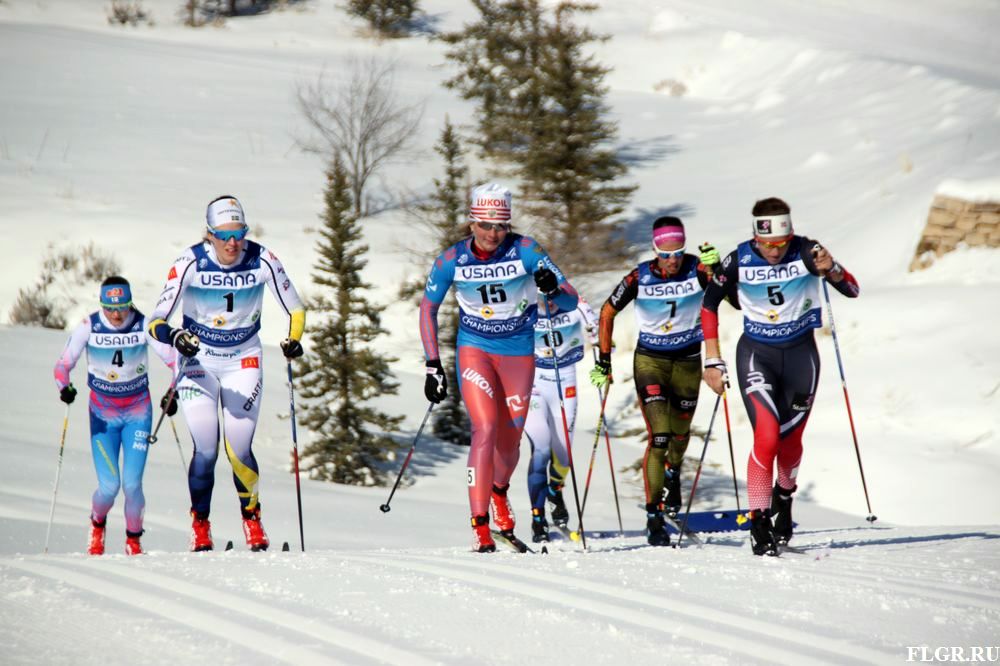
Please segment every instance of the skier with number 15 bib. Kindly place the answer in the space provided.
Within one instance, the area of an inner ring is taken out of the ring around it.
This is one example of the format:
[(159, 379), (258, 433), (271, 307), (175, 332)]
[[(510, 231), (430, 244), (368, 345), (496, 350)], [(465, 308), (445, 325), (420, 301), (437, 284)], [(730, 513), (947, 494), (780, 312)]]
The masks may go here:
[(447, 396), (447, 379), (440, 360), (437, 335), (437, 311), (453, 285), (460, 309), (456, 359), (456, 373), (461, 395), (471, 420), (471, 442), (467, 471), (474, 551), (493, 552), (496, 545), (490, 531), (488, 509), (499, 532), (513, 537), (515, 519), (508, 497), (509, 483), (519, 458), (519, 445), (527, 414), (534, 373), (534, 325), (538, 316), (538, 292), (564, 310), (575, 309), (578, 296), (546, 253), (534, 239), (511, 232), (511, 192), (501, 185), (490, 183), (472, 189), (469, 218), (471, 236), (442, 251), (431, 268), (420, 307), (420, 331), (426, 359), (425, 397), (436, 404)]

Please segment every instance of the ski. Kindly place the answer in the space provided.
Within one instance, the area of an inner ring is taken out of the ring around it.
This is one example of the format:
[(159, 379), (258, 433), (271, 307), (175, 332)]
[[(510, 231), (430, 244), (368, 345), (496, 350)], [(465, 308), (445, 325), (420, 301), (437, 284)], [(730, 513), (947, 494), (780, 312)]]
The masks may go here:
[(232, 550), (234, 546), (232, 540), (227, 541), (224, 551), (228, 551)]
[(704, 541), (694, 532), (689, 529), (683, 529), (680, 523), (674, 518), (665, 513), (664, 513), (663, 518), (665, 523), (679, 534), (683, 533), (684, 537), (690, 540), (700, 548), (704, 546)]
[(567, 540), (573, 541), (575, 542), (581, 540), (578, 532), (570, 530), (567, 524), (562, 524), (554, 523), (554, 528)]
[(810, 554), (805, 549), (797, 547), (779, 543), (777, 547), (778, 553), (781, 554), (789, 553), (805, 555)]
[(533, 550), (527, 544), (511, 533), (507, 534), (497, 530), (491, 530), (492, 535), (496, 541), (519, 553), (537, 553)]

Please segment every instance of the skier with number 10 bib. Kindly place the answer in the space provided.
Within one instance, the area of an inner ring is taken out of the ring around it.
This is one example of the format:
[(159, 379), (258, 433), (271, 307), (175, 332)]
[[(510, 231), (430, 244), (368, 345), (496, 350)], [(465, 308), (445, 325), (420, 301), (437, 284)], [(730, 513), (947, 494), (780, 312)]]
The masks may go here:
[(515, 519), (508, 497), (509, 483), (519, 458), (519, 445), (528, 407), (534, 372), (534, 327), (537, 317), (539, 292), (566, 311), (576, 307), (578, 296), (546, 253), (534, 239), (511, 231), (511, 192), (505, 187), (492, 183), (473, 188), (469, 216), (471, 236), (441, 252), (430, 270), (420, 308), (420, 332), (426, 360), (425, 396), (435, 404), (447, 397), (447, 380), (439, 357), (437, 311), (453, 285), (460, 309), (456, 359), (456, 373), (461, 395), (471, 420), (471, 442), (467, 471), (474, 551), (487, 552), (496, 550), (486, 511), (491, 511), (495, 525), (504, 536), (513, 536)]
[[(737, 296), (744, 315), (744, 332), (737, 344), (736, 361), (738, 384), (754, 433), (754, 443), (747, 465), (747, 488), (752, 550), (757, 555), (773, 555), (792, 537), (793, 525), (791, 509), (803, 450), (802, 436), (813, 405), (821, 365), (812, 330), (821, 326), (820, 279), (826, 279), (837, 291), (850, 298), (859, 296), (858, 282), (817, 241), (794, 234), (789, 204), (775, 197), (757, 201), (752, 210), (752, 239), (742, 243), (721, 262), (705, 294), (702, 313), (706, 356), (704, 380), (717, 394), (722, 394), (728, 371), (720, 353), (718, 337), (718, 306), (725, 297)], [(778, 481), (773, 484), (775, 461)]]

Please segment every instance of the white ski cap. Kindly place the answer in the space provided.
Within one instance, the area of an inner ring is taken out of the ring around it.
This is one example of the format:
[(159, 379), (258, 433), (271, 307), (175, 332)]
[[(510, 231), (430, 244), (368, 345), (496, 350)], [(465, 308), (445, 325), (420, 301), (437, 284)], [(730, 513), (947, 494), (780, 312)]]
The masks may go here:
[(238, 223), (242, 225), (246, 224), (243, 208), (238, 200), (230, 195), (225, 195), (210, 202), (207, 208), (206, 215), (207, 226), (211, 229), (216, 229), (225, 224)]
[(481, 222), (509, 223), (511, 219), (512, 196), (510, 190), (503, 186), (496, 183), (489, 183), (474, 187), (471, 193), (469, 218), (471, 222), (483, 221)]
[(787, 214), (779, 214), (777, 215), (763, 215), (754, 217), (753, 228), (754, 238), (767, 241), (779, 241), (791, 238), (793, 234), (793, 230), (791, 216)]

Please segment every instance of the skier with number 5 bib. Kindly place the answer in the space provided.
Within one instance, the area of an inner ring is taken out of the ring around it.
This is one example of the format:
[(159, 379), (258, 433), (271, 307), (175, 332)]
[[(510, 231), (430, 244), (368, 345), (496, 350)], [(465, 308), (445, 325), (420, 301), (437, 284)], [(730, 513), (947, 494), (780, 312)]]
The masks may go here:
[(142, 554), (143, 517), (145, 501), (142, 485), (152, 416), (151, 400), (148, 385), (148, 344), (171, 369), (174, 364), (174, 352), (169, 346), (152, 342), (146, 333), (144, 315), (134, 308), (129, 281), (119, 276), (111, 276), (100, 287), (100, 310), (93, 312), (75, 327), (55, 367), (54, 374), (61, 400), (68, 405), (74, 401), (77, 392), (70, 381), (70, 374), (83, 352), (87, 353), (91, 447), (98, 483), (92, 499), (90, 542), (88, 548), (89, 555), (102, 555), (105, 551), (106, 518), (121, 488), (124, 494), (126, 529), (125, 553), (129, 555)]
[(604, 390), (612, 381), (611, 356), (614, 319), (621, 310), (634, 301), (639, 334), (634, 357), (634, 381), (647, 431), (648, 441), (643, 461), (647, 538), (649, 545), (666, 546), (671, 543), (664, 520), (664, 512), (674, 518), (681, 507), (681, 467), (689, 441), (691, 421), (697, 405), (701, 371), (701, 298), (709, 281), (705, 267), (698, 256), (686, 252), (686, 235), (683, 221), (666, 215), (655, 220), (652, 226), (652, 244), (656, 257), (640, 264), (621, 280), (601, 309), (599, 328), (599, 360), (590, 375), (592, 383)]
[[(744, 332), (736, 347), (737, 382), (754, 432), (754, 443), (747, 465), (747, 487), (752, 549), (755, 555), (774, 555), (792, 536), (793, 526), (791, 510), (803, 448), (802, 438), (818, 385), (820, 361), (812, 330), (821, 326), (820, 279), (826, 279), (837, 291), (850, 298), (859, 296), (858, 282), (817, 241), (794, 234), (789, 204), (775, 197), (757, 201), (753, 208), (752, 239), (742, 243), (720, 263), (704, 296), (702, 315), (706, 355), (704, 380), (717, 394), (721, 394), (728, 376), (718, 342), (718, 306), (724, 298), (737, 296), (744, 315)], [(772, 489), (776, 461), (777, 480)]]
[(534, 239), (511, 231), (511, 192), (502, 186), (491, 182), (472, 189), (469, 216), (471, 236), (446, 249), (437, 257), (428, 276), (420, 309), (420, 331), (426, 359), (425, 396), (435, 404), (447, 397), (447, 380), (439, 357), (437, 312), (450, 288), (454, 286), (460, 310), (456, 371), (460, 391), (471, 420), (471, 442), (467, 471), (474, 550), (482, 553), (496, 550), (489, 526), (489, 510), (499, 532), (512, 537), (516, 521), (508, 497), (509, 483), (519, 458), (519, 445), (527, 414), (534, 373), (534, 327), (538, 314), (538, 293), (564, 310), (574, 310), (579, 298), (554, 263)]
[[(246, 542), (251, 551), (266, 550), (270, 543), (261, 523), (258, 494), (259, 468), (251, 446), (261, 407), (263, 385), (261, 344), (258, 336), (265, 284), (290, 318), (288, 336), (279, 345), (288, 360), (303, 355), (301, 340), (305, 324), (305, 309), (281, 262), (271, 251), (245, 237), (249, 231), (240, 201), (228, 195), (210, 201), (206, 211), (207, 229), (203, 241), (187, 249), (169, 269), (167, 281), (151, 317), (149, 331), (155, 339), (172, 345), (187, 359), (176, 392), (195, 445), (189, 471), (192, 525), (191, 551), (205, 551), (214, 549), (209, 519), (220, 433), (218, 411), (220, 401), (223, 415), (222, 437), (239, 499)], [(183, 301), (183, 328), (172, 328), (167, 321)], [(161, 404), (169, 416), (176, 412), (178, 401), (165, 396)]]

